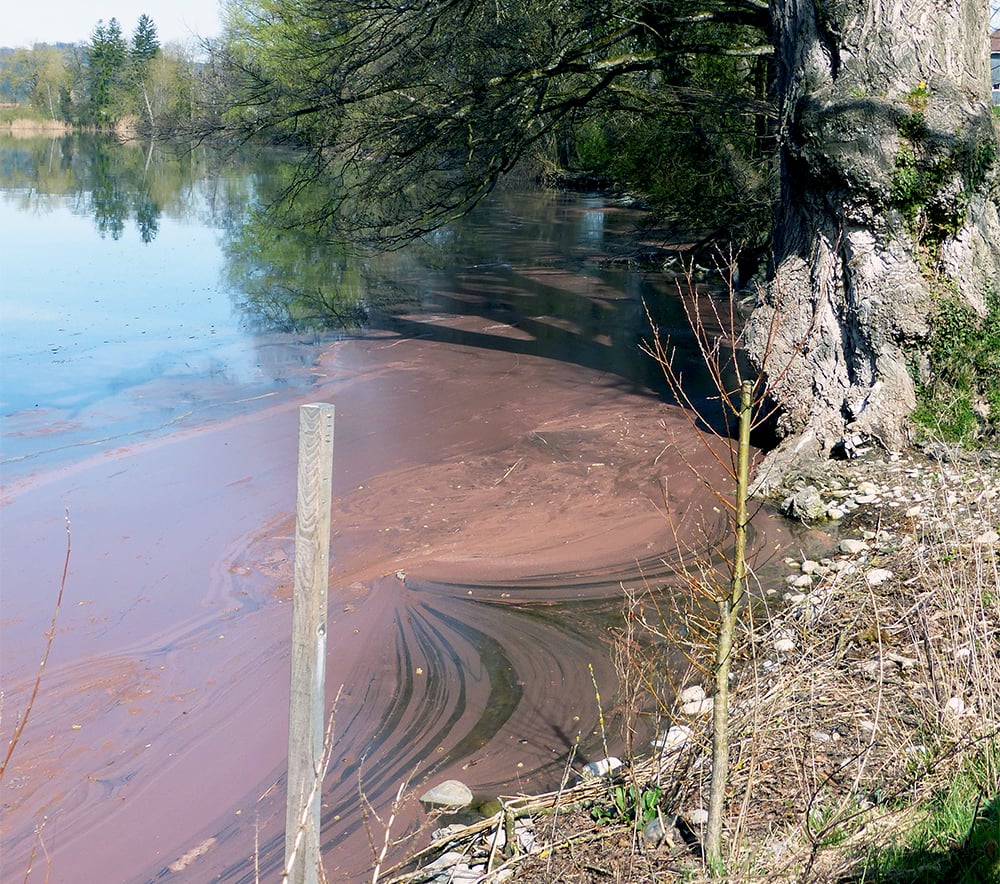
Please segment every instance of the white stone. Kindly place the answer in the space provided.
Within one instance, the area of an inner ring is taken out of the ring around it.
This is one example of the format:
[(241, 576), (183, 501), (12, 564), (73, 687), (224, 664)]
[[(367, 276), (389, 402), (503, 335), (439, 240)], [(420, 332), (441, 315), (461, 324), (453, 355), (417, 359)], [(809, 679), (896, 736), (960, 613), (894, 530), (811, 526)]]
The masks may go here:
[(854, 502), (859, 505), (864, 505), (872, 503), (877, 500), (877, 496), (873, 494), (863, 494), (855, 497)]
[(448, 780), (432, 788), (420, 798), (420, 802), (434, 806), (461, 808), (471, 804), (474, 798), (472, 791), (463, 783), (457, 780)]
[(957, 696), (953, 696), (946, 701), (944, 708), (945, 713), (956, 717), (960, 717), (966, 713), (966, 705), (962, 699)]
[(679, 693), (678, 698), (680, 703), (698, 702), (706, 698), (706, 693), (703, 687), (699, 685), (692, 685), (685, 688)]
[(802, 562), (800, 566), (800, 569), (803, 574), (809, 575), (815, 573), (820, 567), (819, 562), (807, 559)]
[(697, 716), (708, 715), (712, 713), (714, 706), (713, 698), (709, 697), (698, 701), (684, 704), (681, 708), (681, 712), (686, 715)]
[(431, 879), (434, 884), (477, 884), (482, 878), (486, 871), (485, 863), (472, 866), (465, 862), (460, 862), (446, 869)]
[(604, 776), (623, 766), (623, 763), (618, 757), (608, 757), (586, 764), (583, 770), (583, 775), (584, 779), (596, 778)]
[(1000, 539), (1000, 535), (995, 531), (991, 530), (979, 535), (973, 540), (976, 545), (982, 545), (986, 546), (996, 544)]
[(869, 481), (862, 481), (857, 486), (857, 492), (864, 495), (878, 494), (880, 490), (878, 486)]
[(666, 734), (653, 740), (652, 744), (654, 748), (664, 753), (668, 753), (678, 748), (690, 739), (692, 735), (692, 730), (682, 725), (673, 725), (668, 730)]
[(866, 574), (866, 579), (871, 586), (877, 586), (883, 584), (894, 576), (893, 572), (889, 570), (880, 568), (870, 569)]
[(455, 851), (450, 851), (441, 855), (425, 867), (425, 871), (435, 871), (452, 868), (460, 864), (464, 864), (465, 854)]
[(705, 825), (708, 821), (709, 815), (707, 810), (702, 808), (701, 808), (690, 811), (685, 815), (690, 826), (700, 826)]
[(537, 840), (533, 829), (533, 825), (531, 821), (518, 820), (515, 824), (515, 836), (521, 851), (527, 853), (533, 852), (536, 848)]
[(432, 831), (432, 839), (436, 841), (452, 837), (464, 831), (466, 826), (456, 823)]
[(795, 650), (796, 648), (794, 641), (788, 638), (779, 638), (774, 643), (774, 648), (777, 653), (789, 653)]
[(840, 541), (839, 548), (841, 552), (850, 555), (858, 554), (865, 551), (869, 548), (866, 542), (856, 539), (848, 538)]

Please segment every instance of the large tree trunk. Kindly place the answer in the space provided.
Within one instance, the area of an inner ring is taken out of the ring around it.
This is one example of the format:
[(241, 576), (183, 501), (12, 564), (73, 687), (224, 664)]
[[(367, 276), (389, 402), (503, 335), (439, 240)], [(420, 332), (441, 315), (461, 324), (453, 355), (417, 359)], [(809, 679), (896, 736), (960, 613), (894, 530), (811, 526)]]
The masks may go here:
[(933, 301), (945, 292), (983, 313), (985, 288), (1000, 288), (1000, 228), (996, 197), (997, 135), (989, 98), (987, 7), (981, 0), (773, 0), (776, 54), (776, 84), (780, 101), (781, 197), (772, 274), (748, 327), (748, 347), (781, 409), (778, 432), (784, 440), (770, 460), (775, 468), (797, 454), (830, 451), (846, 440), (872, 439), (893, 450), (907, 442), (907, 418), (915, 404), (914, 359), (928, 333)]

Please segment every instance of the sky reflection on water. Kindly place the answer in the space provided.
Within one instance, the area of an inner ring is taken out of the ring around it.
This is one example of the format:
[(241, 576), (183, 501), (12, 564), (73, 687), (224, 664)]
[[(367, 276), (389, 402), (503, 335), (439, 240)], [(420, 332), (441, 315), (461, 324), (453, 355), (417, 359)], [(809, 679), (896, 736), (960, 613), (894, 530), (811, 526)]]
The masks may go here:
[[(211, 203), (219, 180), (188, 181), (184, 200), (153, 217), (136, 215), (136, 200), (122, 200), (122, 214), (106, 215), (108, 200), (96, 205), (87, 181), (65, 188), (14, 175), (0, 186), (0, 323), (0, 412), (5, 430), (1, 460), (9, 477), (13, 464), (40, 457), (100, 439), (145, 433), (188, 415), (199, 406), (256, 395), (286, 383), (290, 375), (272, 336), (249, 332), (239, 298), (225, 276), (226, 259), (221, 242), (224, 214), (216, 221)], [(304, 354), (287, 353), (296, 369)], [(134, 181), (115, 182), (126, 194)], [(0, 144), (0, 155), (13, 149), (9, 142)]]
[[(4, 439), (0, 457), (7, 478), (58, 463), (82, 445), (96, 450), (232, 413), (243, 402), (314, 382), (313, 365), (322, 345), (344, 334), (337, 322), (349, 326), (368, 316), (372, 326), (423, 336), (434, 331), (428, 325), (394, 323), (391, 314), (468, 313), (512, 321), (531, 338), (531, 352), (610, 371), (648, 385), (657, 371), (635, 345), (646, 324), (642, 303), (649, 285), (640, 274), (603, 268), (594, 259), (621, 228), (630, 230), (634, 217), (611, 214), (601, 198), (540, 192), (499, 194), (465, 222), (430, 236), (412, 248), (364, 259), (296, 230), (275, 231), (255, 212), (276, 194), (286, 158), (276, 154), (220, 158), (203, 151), (183, 155), (81, 137), (71, 138), (0, 139), (0, 320), (0, 412)], [(491, 347), (481, 336), (459, 342)]]

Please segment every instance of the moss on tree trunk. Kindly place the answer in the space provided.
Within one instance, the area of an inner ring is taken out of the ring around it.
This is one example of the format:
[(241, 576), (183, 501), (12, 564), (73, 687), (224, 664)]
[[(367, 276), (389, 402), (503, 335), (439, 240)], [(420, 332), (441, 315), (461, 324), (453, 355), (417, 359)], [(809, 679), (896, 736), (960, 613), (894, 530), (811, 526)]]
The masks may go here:
[(861, 0), (776, 0), (772, 4), (776, 37), (776, 85), (780, 100), (780, 215), (776, 218), (773, 273), (747, 330), (752, 359), (766, 371), (771, 393), (783, 406), (777, 432), (785, 441), (771, 457), (776, 468), (800, 454), (829, 451), (844, 443), (870, 438), (893, 450), (908, 441), (908, 418), (917, 403), (911, 364), (930, 336), (935, 296), (943, 290), (983, 315), (988, 290), (1000, 288), (1000, 221), (997, 204), (997, 130), (989, 99), (986, 7), (971, 1), (949, 6), (927, 0), (879, 5)]

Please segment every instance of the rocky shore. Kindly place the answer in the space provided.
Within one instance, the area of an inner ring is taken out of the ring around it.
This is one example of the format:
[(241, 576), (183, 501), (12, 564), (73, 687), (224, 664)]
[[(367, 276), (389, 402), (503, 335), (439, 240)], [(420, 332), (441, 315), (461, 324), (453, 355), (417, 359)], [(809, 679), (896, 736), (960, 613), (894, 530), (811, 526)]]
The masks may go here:
[[(732, 745), (735, 758), (727, 820), (732, 880), (833, 881), (847, 872), (959, 764), (964, 756), (1000, 727), (1000, 451), (959, 452), (942, 446), (893, 455), (869, 452), (849, 461), (826, 461), (789, 478), (774, 501), (788, 518), (826, 527), (830, 546), (825, 556), (784, 558), (783, 581), (760, 586), (759, 602), (744, 620), (732, 695)], [(673, 713), (645, 758), (607, 758), (585, 766), (568, 763), (564, 788), (545, 796), (502, 798), (471, 824), (452, 824), (435, 830), (433, 844), (390, 880), (397, 882), (602, 881), (697, 880), (702, 872), (700, 838), (706, 816), (712, 698), (706, 695), (707, 680), (689, 679), (677, 685)]]

